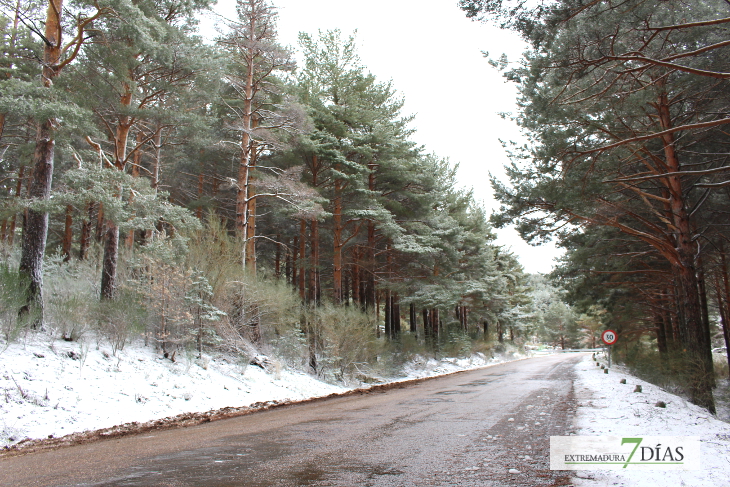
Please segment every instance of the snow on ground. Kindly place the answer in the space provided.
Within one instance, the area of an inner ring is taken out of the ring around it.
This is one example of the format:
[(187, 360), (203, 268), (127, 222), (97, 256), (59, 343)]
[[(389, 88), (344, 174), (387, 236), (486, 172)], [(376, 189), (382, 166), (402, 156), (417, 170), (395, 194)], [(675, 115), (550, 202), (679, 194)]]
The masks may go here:
[[(205, 355), (200, 360), (194, 355), (178, 355), (174, 363), (140, 343), (128, 346), (114, 354), (107, 344), (65, 342), (51, 339), (42, 333), (29, 335), (25, 341), (0, 348), (0, 448), (28, 438), (34, 439), (64, 436), (73, 433), (110, 427), (131, 422), (144, 422), (192, 412), (203, 412), (226, 407), (246, 407), (256, 403), (294, 401), (344, 392), (353, 388), (328, 384), (304, 373), (291, 371), (274, 361), (265, 369), (222, 355)], [(387, 382), (433, 376), (512, 360), (513, 356), (489, 358), (477, 353), (471, 359), (415, 360), (406, 365), (404, 377), (381, 379), (377, 382)]]
[(129, 422), (143, 422), (190, 412), (200, 412), (227, 407), (248, 406), (258, 402), (296, 400), (342, 392), (347, 389), (321, 382), (306, 374), (287, 371), (274, 362), (268, 371), (246, 362), (237, 363), (229, 357), (204, 355), (202, 360), (192, 356), (178, 355), (174, 363), (142, 345), (129, 345), (114, 355), (110, 347), (54, 341), (38, 334), (30, 336), (26, 343), (12, 343), (3, 351), (0, 347), (0, 447), (15, 443), (25, 438), (45, 438), (51, 435), (58, 437), (72, 433), (109, 427)]
[[(701, 470), (677, 471), (657, 470), (639, 471), (635, 470), (619, 471), (578, 471), (575, 485), (581, 487), (610, 486), (635, 487), (657, 486), (686, 486), (709, 487), (730, 486), (730, 424), (717, 419), (707, 411), (659, 387), (636, 378), (620, 367), (613, 366), (607, 374), (591, 360), (591, 356), (586, 356), (585, 360), (576, 365), (577, 379), (575, 385), (576, 400), (578, 404), (576, 420), (577, 434), (589, 436), (624, 436), (629, 437), (652, 436), (699, 436), (701, 440)], [(666, 409), (655, 406), (660, 400), (666, 404)], [(641, 386), (641, 392), (634, 392), (637, 385)], [(621, 385), (621, 379), (626, 379), (626, 383)]]
[(478, 352), (467, 358), (446, 358), (439, 360), (431, 358), (418, 357), (407, 364), (404, 368), (404, 376), (401, 380), (406, 380), (422, 378), (448, 374), (468, 369), (484, 367), (527, 357), (520, 353), (513, 353), (505, 355), (492, 356), (491, 358), (487, 358), (484, 354)]

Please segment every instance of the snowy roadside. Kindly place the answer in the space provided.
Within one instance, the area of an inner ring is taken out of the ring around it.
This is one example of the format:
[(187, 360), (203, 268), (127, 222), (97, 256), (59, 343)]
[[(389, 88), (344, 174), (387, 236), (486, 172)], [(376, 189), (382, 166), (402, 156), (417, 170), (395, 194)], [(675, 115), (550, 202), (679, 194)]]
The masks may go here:
[[(575, 397), (578, 406), (575, 420), (578, 435), (595, 436), (700, 436), (702, 469), (691, 471), (675, 471), (659, 470), (639, 471), (635, 470), (619, 471), (578, 471), (574, 484), (579, 487), (610, 486), (635, 487), (653, 485), (700, 487), (730, 485), (730, 424), (717, 419), (705, 410), (654, 385), (641, 380), (627, 373), (620, 367), (612, 367), (608, 375), (592, 361), (590, 355), (576, 365)], [(665, 408), (656, 406), (660, 401), (666, 404)], [(641, 387), (641, 392), (634, 392), (637, 385)]]
[(0, 448), (28, 438), (60, 437), (71, 433), (106, 428), (130, 422), (143, 422), (187, 413), (276, 401), (293, 401), (343, 392), (346, 388), (323, 383), (306, 374), (288, 371), (274, 362), (268, 371), (246, 362), (237, 363), (223, 356), (178, 356), (175, 363), (140, 345), (129, 345), (114, 356), (108, 346), (86, 348), (84, 344), (44, 340), (40, 334), (24, 343), (14, 343), (0, 353)]
[[(74, 433), (97, 430), (133, 422), (142, 423), (185, 414), (303, 400), (345, 392), (354, 388), (327, 384), (305, 373), (290, 371), (275, 361), (266, 365), (266, 369), (221, 355), (205, 356), (201, 359), (186, 355), (178, 356), (174, 363), (140, 344), (129, 345), (114, 355), (109, 347), (52, 340), (42, 334), (31, 334), (24, 343), (13, 343), (4, 349), (0, 348), (0, 449), (27, 439), (59, 438)], [(382, 379), (378, 382), (392, 382), (433, 376), (505, 362), (510, 359), (489, 359), (478, 353), (469, 359), (417, 360), (407, 365), (404, 377)], [(358, 383), (355, 387), (369, 387)]]

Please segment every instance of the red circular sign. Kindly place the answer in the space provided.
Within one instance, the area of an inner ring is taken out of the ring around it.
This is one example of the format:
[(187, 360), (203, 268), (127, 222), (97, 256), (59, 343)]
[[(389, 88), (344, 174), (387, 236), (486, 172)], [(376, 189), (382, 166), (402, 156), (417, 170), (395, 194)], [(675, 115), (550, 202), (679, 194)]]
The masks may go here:
[(618, 336), (616, 332), (612, 330), (608, 329), (610, 330), (606, 330), (602, 333), (601, 337), (603, 341), (606, 345), (612, 345), (616, 343)]

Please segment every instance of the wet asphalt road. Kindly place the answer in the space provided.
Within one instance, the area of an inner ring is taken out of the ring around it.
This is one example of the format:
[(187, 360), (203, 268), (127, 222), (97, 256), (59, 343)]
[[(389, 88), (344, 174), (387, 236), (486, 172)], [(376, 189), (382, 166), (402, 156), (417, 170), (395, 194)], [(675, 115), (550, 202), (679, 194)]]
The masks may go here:
[(0, 459), (0, 486), (251, 486), (558, 486), (571, 484), (569, 473), (549, 471), (549, 436), (569, 434), (573, 411), (572, 365), (580, 358), (576, 355), (566, 354), (528, 359), (448, 376), (392, 390), (287, 407), (188, 428), (170, 430)]

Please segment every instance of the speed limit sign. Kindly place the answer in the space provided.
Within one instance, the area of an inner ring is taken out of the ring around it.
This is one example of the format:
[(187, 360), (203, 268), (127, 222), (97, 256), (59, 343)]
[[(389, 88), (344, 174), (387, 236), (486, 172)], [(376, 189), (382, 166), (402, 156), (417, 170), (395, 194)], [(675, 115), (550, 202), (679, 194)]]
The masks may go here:
[(603, 341), (606, 345), (612, 345), (616, 343), (617, 339), (617, 334), (615, 331), (608, 329), (610, 330), (606, 330), (602, 333), (601, 337)]

